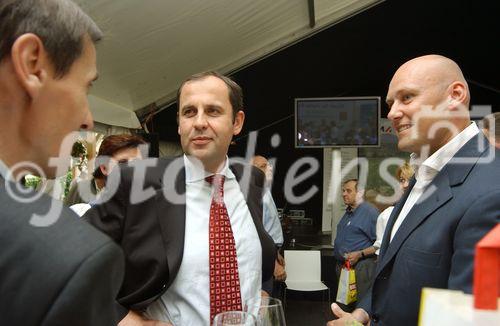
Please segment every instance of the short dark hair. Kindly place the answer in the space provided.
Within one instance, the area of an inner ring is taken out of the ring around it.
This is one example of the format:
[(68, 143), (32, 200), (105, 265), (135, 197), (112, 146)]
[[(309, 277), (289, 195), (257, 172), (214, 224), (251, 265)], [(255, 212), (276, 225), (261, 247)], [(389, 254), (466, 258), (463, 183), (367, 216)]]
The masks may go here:
[(358, 179), (354, 178), (350, 178), (352, 179), (345, 180), (343, 183), (343, 185), (345, 185), (349, 182), (355, 182), (355, 190), (358, 191)]
[(56, 77), (61, 78), (69, 71), (72, 65), (82, 54), (84, 37), (88, 35), (94, 44), (102, 38), (102, 32), (92, 19), (70, 0), (1, 0), (0, 5), (0, 61), (9, 56), (13, 45), (17, 39), (24, 34), (32, 33), (38, 36), (41, 40), (55, 69)]
[(234, 80), (215, 71), (208, 71), (192, 75), (184, 80), (178, 89), (177, 94), (177, 101), (178, 113), (180, 108), (180, 97), (182, 89), (186, 83), (201, 80), (211, 76), (211, 77), (215, 77), (223, 81), (227, 85), (228, 89), (229, 96), (229, 100), (231, 104), (233, 112), (233, 118), (234, 120), (238, 111), (243, 111), (243, 92), (241, 88)]
[[(140, 137), (135, 135), (122, 134), (117, 135), (112, 135), (105, 137), (100, 146), (97, 157), (99, 158), (108, 157), (108, 158), (112, 156), (119, 151), (126, 149), (133, 148), (137, 148), (139, 145), (147, 143)], [(101, 179), (105, 178), (105, 176), (100, 169), (99, 165), (105, 162), (99, 162), (99, 164), (95, 169), (93, 175), (96, 178)]]

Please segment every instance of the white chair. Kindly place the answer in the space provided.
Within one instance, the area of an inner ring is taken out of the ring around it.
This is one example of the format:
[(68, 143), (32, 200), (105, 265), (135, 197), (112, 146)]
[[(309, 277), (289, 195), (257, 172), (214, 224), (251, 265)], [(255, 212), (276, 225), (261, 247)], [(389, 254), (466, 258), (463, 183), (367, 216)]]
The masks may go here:
[(314, 250), (284, 250), (285, 267), (287, 276), (285, 283), (284, 303), (286, 306), (286, 296), (287, 290), (311, 292), (314, 291), (323, 291), (328, 290), (328, 302), (330, 302), (330, 290), (321, 280), (321, 255), (320, 251)]

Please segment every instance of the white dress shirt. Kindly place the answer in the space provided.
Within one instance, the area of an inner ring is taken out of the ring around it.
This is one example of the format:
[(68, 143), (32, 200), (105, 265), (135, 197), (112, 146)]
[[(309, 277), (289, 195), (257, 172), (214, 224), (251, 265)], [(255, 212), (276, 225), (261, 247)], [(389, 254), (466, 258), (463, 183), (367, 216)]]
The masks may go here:
[(426, 159), (420, 164), (418, 164), (419, 159), (415, 152), (411, 154), (410, 164), (414, 166), (416, 183), (409, 194), (405, 203), (392, 229), (390, 241), (392, 241), (397, 231), (414, 205), (419, 201), (424, 201), (433, 190), (426, 187), (431, 183), (434, 178), (462, 147), (480, 131), (474, 121), (472, 123), (443, 146)]
[(275, 244), (279, 247), (284, 243), (283, 234), (281, 224), (276, 206), (271, 193), (267, 188), (263, 196), (263, 225), (265, 230), (272, 238)]
[[(210, 310), (209, 289), (209, 252), (208, 241), (209, 211), (212, 198), (212, 186), (205, 181), (206, 177), (212, 175), (184, 155), (186, 175), (186, 221), (183, 257), (177, 276), (169, 288), (161, 298), (149, 306), (146, 312), (146, 316), (151, 319), (167, 321), (177, 326), (198, 325), (209, 325)], [(223, 168), (219, 173), (225, 176), (224, 189), (224, 198), (235, 240), (242, 300), (242, 305), (249, 299), (260, 295), (262, 272), (262, 250), (259, 237), (242, 192), (236, 178), (228, 166), (228, 158)], [(166, 218), (176, 218), (170, 215)]]
[[(9, 167), (6, 166), (4, 162), (0, 159), (0, 176), (6, 180), (9, 179), (12, 181), (12, 177), (9, 173)], [(11, 178), (8, 178), (9, 177)]]
[(394, 206), (389, 206), (381, 213), (379, 215), (377, 219), (376, 228), (376, 240), (373, 245), (373, 246), (377, 248), (375, 252), (376, 255), (379, 255), (379, 253), (384, 233), (389, 218), (394, 208)]

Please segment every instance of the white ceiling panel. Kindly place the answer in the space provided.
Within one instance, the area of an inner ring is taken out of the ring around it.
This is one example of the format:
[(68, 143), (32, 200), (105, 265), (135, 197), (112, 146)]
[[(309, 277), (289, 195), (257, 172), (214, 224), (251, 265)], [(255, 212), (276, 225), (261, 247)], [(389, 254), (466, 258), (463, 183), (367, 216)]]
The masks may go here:
[[(321, 30), (380, 1), (376, 0), (314, 0), (316, 24), (312, 29), (309, 24), (308, 0), (81, 0), (82, 7), (98, 24), (106, 35), (98, 47), (98, 63), (100, 78), (91, 92), (100, 102), (99, 110), (104, 110), (107, 102), (114, 106), (113, 113), (107, 115), (126, 114), (116, 121), (128, 120), (128, 112), (137, 111), (153, 103), (160, 106), (173, 100), (179, 83), (190, 74), (208, 70), (217, 70), (223, 73), (230, 72), (255, 61)], [(129, 121), (127, 125), (136, 125), (137, 121)]]

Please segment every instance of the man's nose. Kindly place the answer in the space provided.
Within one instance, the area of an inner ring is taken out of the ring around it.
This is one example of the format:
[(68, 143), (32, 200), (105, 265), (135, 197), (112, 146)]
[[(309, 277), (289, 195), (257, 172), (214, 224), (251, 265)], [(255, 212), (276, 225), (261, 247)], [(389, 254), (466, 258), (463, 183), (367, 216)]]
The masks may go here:
[(393, 103), (387, 116), (388, 119), (392, 121), (394, 121), (401, 118), (403, 114), (402, 113), (398, 104), (396, 103), (397, 102)]
[(85, 118), (80, 127), (81, 130), (85, 130), (86, 131), (91, 130), (94, 128), (94, 124), (93, 117), (90, 111), (91, 110), (87, 110), (87, 114), (86, 114)]
[(206, 115), (202, 112), (196, 115), (194, 123), (195, 128), (203, 129), (207, 127), (207, 120)]

